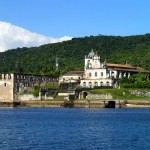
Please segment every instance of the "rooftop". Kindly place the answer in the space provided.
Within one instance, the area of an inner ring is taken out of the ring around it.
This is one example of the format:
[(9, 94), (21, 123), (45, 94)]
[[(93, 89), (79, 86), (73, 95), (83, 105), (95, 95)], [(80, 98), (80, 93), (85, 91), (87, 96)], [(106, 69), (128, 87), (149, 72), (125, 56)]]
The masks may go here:
[(83, 71), (71, 71), (69, 72), (68, 72), (64, 75), (67, 76), (80, 76), (85, 72)]
[(136, 72), (140, 71), (149, 72), (144, 69), (140, 67), (134, 67), (128, 64), (118, 64), (106, 63), (107, 68), (108, 67), (111, 67), (115, 70), (119, 70), (132, 71), (138, 71)]

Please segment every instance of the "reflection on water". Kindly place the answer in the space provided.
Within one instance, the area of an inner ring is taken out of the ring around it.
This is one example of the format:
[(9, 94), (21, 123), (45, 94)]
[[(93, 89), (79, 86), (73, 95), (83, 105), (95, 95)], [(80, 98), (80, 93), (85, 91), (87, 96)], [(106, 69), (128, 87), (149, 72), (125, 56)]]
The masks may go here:
[(150, 136), (150, 109), (82, 109), (50, 108), (37, 108), (33, 109), (25, 108), (23, 109), (0, 109), (0, 149), (37, 149), (42, 149), (46, 150), (53, 149), (70, 149), (68, 150), (77, 149), (93, 149), (104, 150), (102, 149), (111, 150), (125, 150), (129, 149), (134, 150), (142, 150), (140, 149), (149, 150), (150, 148), (150, 142), (149, 144)]

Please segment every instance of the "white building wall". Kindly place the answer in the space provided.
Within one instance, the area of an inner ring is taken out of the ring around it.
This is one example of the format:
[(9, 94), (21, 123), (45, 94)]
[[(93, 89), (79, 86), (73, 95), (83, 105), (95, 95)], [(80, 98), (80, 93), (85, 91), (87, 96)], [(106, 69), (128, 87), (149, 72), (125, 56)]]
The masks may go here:
[(84, 88), (93, 88), (95, 86), (100, 86), (98, 87), (103, 86), (112, 86), (112, 81), (113, 83), (112, 79), (108, 78), (110, 79), (96, 79), (98, 80), (94, 79), (89, 79), (81, 80), (80, 86)]
[(85, 72), (85, 78), (88, 79), (103, 79), (108, 78), (106, 74), (106, 69), (87, 69)]
[(95, 68), (93, 69), (100, 68), (101, 67), (100, 58), (101, 57), (98, 57), (97, 55), (91, 58), (85, 57), (85, 70), (91, 68)]
[(93, 49), (89, 54), (88, 56), (85, 56), (85, 63), (84, 76), (82, 80), (81, 81), (80, 86), (86, 88), (92, 88), (96, 86), (112, 86), (112, 84), (113, 80), (109, 77), (116, 76), (117, 72), (109, 70), (107, 70), (104, 66), (104, 64), (100, 62), (100, 57), (96, 54), (98, 53), (94, 53)]
[(72, 75), (68, 76), (69, 75), (65, 76), (65, 75), (59, 78), (59, 83), (65, 82), (69, 80), (76, 80), (81, 79), (81, 76), (77, 75), (74, 75), (70, 76)]

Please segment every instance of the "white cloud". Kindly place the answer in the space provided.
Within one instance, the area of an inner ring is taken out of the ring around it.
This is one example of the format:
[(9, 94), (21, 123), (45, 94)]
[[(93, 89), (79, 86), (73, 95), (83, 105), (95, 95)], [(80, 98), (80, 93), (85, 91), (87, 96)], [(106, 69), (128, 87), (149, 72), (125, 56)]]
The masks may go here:
[(39, 46), (45, 44), (51, 43), (55, 43), (65, 41), (73, 39), (71, 38), (73, 37), (66, 36), (59, 38), (55, 38), (49, 37), (35, 33), (29, 31), (20, 27), (13, 25), (9, 23), (0, 21), (0, 52), (6, 51), (6, 50), (15, 48), (20, 47), (26, 47)]

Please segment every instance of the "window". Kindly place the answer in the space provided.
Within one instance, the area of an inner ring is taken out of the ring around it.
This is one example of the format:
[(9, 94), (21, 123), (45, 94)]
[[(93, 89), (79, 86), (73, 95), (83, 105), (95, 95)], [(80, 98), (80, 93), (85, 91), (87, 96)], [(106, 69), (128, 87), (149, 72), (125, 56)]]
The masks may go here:
[(5, 88), (6, 87), (6, 83), (4, 83)]
[(87, 69), (89, 69), (90, 60), (88, 60), (87, 63)]
[(6, 74), (4, 74), (4, 81), (6, 78)]
[(103, 72), (101, 72), (101, 76), (103, 76)]
[(111, 76), (114, 77), (114, 72), (113, 73), (112, 71)]
[(97, 72), (95, 72), (95, 78), (97, 76)]
[(100, 82), (100, 85), (103, 86), (103, 82)]
[(110, 86), (109, 82), (107, 80), (106, 85), (106, 86)]
[(95, 81), (94, 86), (98, 86), (98, 83), (96, 82)]
[(11, 79), (11, 74), (10, 75), (9, 73), (8, 78)]
[(86, 88), (86, 82), (83, 82), (83, 87)]
[(92, 84), (93, 83), (89, 82), (89, 88), (92, 88)]
[(93, 76), (91, 75), (93, 74), (89, 73), (89, 77)]

